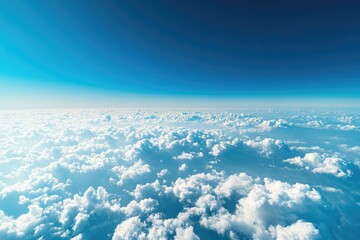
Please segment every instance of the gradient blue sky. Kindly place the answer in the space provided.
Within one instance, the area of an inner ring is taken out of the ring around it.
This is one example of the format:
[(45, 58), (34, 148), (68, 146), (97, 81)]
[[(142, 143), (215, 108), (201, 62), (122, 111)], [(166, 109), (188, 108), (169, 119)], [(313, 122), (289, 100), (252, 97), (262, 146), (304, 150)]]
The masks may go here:
[(97, 102), (126, 101), (157, 97), (163, 100), (169, 98), (189, 98), (193, 97), (214, 99), (227, 98), (236, 99), (305, 98), (360, 99), (360, 2), (353, 1), (227, 1), (225, 5), (223, 1), (65, 1), (0, 1), (0, 90), (3, 106), (35, 106), (55, 102), (59, 105), (66, 102)]

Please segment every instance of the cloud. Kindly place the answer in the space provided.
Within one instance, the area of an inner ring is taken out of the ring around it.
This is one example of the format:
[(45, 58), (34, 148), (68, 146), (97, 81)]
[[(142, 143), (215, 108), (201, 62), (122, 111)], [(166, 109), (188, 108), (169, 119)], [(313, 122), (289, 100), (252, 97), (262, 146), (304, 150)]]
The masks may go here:
[(149, 198), (145, 199), (144, 199), (139, 202), (137, 202), (134, 200), (129, 203), (126, 207), (121, 208), (121, 212), (122, 210), (126, 215), (128, 217), (135, 216), (139, 216), (144, 213), (148, 213), (154, 210), (155, 208), (158, 204), (156, 200)]
[(62, 203), (61, 209), (61, 213), (59, 217), (59, 221), (63, 226), (67, 228), (71, 227), (74, 233), (80, 233), (88, 224), (88, 222), (92, 215), (99, 214), (103, 214), (107, 215), (116, 212), (120, 212), (120, 205), (117, 203), (111, 203), (109, 200), (109, 196), (106, 190), (102, 187), (95, 189), (90, 187), (84, 192), (83, 196), (76, 194), (73, 198), (69, 198), (65, 199)]
[(120, 166), (116, 166), (112, 168), (112, 171), (117, 174), (119, 179), (117, 183), (118, 185), (122, 185), (126, 179), (131, 179), (142, 175), (151, 172), (150, 167), (148, 164), (144, 164), (143, 161), (140, 160), (136, 162), (131, 166), (130, 167)]
[(180, 171), (185, 171), (189, 168), (188, 167), (185, 163), (181, 165), (178, 169)]
[(251, 189), (254, 183), (254, 179), (246, 174), (247, 173), (240, 173), (238, 174), (232, 175), (228, 177), (225, 181), (220, 182), (216, 188), (214, 190), (217, 195), (221, 195), (225, 197), (229, 197), (235, 192), (240, 195), (246, 195)]
[(289, 150), (289, 148), (283, 141), (270, 138), (266, 138), (262, 140), (258, 139), (245, 141), (245, 145), (249, 146), (249, 147), (257, 149), (261, 155), (266, 157), (268, 158), (272, 155), (277, 154), (281, 154), (286, 156)]
[(38, 225), (43, 219), (43, 208), (37, 205), (33, 204), (28, 207), (28, 213), (22, 214), (18, 218), (14, 219), (5, 215), (3, 211), (0, 211), (0, 235), (3, 238), (11, 238), (11, 236), (16, 237), (22, 238), (28, 235), (34, 234), (34, 227)]
[(278, 225), (276, 227), (272, 227), (271, 226), (270, 231), (273, 237), (279, 240), (295, 239), (302, 240), (311, 239), (315, 239), (319, 237), (319, 231), (314, 227), (312, 223), (306, 222), (304, 222), (300, 220), (297, 221), (297, 222), (289, 226), (285, 227)]
[(154, 193), (157, 194), (162, 191), (163, 191), (163, 187), (160, 183), (158, 179), (153, 182), (154, 183), (137, 184), (135, 188), (131, 193), (131, 195), (135, 197), (135, 199), (138, 199), (153, 195)]
[[(254, 185), (250, 180), (248, 184), (249, 189), (247, 194), (239, 199), (237, 204), (235, 213), (232, 213), (222, 206), (213, 209), (217, 209), (212, 215), (202, 214), (200, 224), (206, 228), (213, 230), (222, 235), (227, 234), (234, 236), (244, 234), (252, 237), (256, 239), (260, 239), (270, 236), (269, 228), (273, 222), (291, 221), (291, 217), (287, 220), (287, 216), (295, 215), (308, 205), (317, 204), (322, 198), (316, 190), (307, 185), (297, 183), (293, 185), (283, 182), (264, 178), (264, 184), (255, 183)], [(203, 209), (202, 213), (207, 213)]]
[(212, 190), (213, 185), (218, 182), (221, 178), (221, 176), (217, 174), (216, 175), (208, 173), (208, 174), (201, 173), (201, 174), (192, 175), (186, 179), (178, 178), (175, 182), (173, 186), (169, 188), (174, 194), (177, 197), (182, 201), (191, 201), (196, 198), (202, 196), (200, 195), (205, 195), (211, 192)]
[(193, 152), (189, 153), (183, 152), (182, 154), (176, 157), (174, 157), (174, 159), (185, 160), (190, 160), (196, 157), (196, 156), (199, 157), (203, 157), (203, 153), (201, 153), (201, 152), (197, 154)]
[(351, 240), (359, 235), (358, 207), (357, 190), (359, 157), (357, 153), (359, 116), (354, 113), (298, 110), (284, 111), (269, 109), (265, 111), (251, 110), (246, 111), (217, 109), (196, 111), (187, 109), (181, 110), (97, 109), (78, 110), (11, 112), (1, 114), (0, 121), (8, 123), (0, 126), (0, 239), (94, 239), (205, 239), (209, 238), (240, 239), (296, 239), (331, 238), (338, 235)]
[(351, 171), (346, 168), (346, 163), (341, 158), (335, 157), (328, 157), (327, 155), (323, 155), (318, 153), (306, 153), (303, 158), (299, 157), (288, 159), (283, 162), (285, 162), (302, 167), (315, 173), (331, 174), (337, 177), (345, 177), (351, 175)]
[(178, 228), (176, 229), (176, 233), (175, 240), (200, 240), (200, 239), (193, 231), (193, 227), (191, 226), (184, 229), (182, 228)]
[(161, 178), (168, 174), (169, 173), (168, 169), (162, 169), (158, 174), (157, 172), (157, 177), (160, 178)]
[(114, 240), (122, 240), (145, 239), (145, 237), (143, 233), (141, 233), (141, 228), (142, 224), (139, 218), (140, 217), (132, 217), (128, 219), (119, 224), (116, 228), (114, 234), (112, 238)]

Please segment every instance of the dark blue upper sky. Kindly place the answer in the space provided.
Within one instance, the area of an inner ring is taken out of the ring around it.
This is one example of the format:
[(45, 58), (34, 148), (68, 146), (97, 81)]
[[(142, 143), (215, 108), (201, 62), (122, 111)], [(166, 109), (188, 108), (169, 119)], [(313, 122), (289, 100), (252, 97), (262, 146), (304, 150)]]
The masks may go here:
[(71, 0), (23, 1), (0, 1), (0, 79), (3, 90), (7, 88), (12, 90), (26, 86), (25, 90), (31, 91), (31, 86), (51, 86), (55, 89), (62, 87), (96, 89), (121, 93), (249, 97), (264, 96), (360, 97), (360, 1), (267, 1), (107, 1)]

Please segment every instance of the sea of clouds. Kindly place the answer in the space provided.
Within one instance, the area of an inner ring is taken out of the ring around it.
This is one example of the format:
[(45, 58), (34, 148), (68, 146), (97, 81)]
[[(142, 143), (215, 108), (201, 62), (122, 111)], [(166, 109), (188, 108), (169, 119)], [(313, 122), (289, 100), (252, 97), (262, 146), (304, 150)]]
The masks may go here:
[(360, 235), (360, 113), (355, 110), (295, 109), (291, 110), (265, 109), (198, 109), (155, 110), (133, 109), (96, 109), (90, 110), (0, 111), (0, 239), (174, 239), (178, 240), (207, 239), (357, 239)]

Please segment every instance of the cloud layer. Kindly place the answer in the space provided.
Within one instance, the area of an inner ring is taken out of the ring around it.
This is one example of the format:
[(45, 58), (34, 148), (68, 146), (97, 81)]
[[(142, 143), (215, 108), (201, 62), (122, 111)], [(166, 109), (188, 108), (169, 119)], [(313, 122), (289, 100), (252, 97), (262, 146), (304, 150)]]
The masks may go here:
[(360, 161), (359, 146), (360, 114), (348, 112), (300, 110), (289, 112), (267, 109), (240, 112), (236, 110), (150, 110), (118, 109), (114, 110), (13, 111), (2, 112), (0, 130), (0, 239), (127, 239), (256, 239), (355, 239), (359, 234), (360, 194), (358, 190)]

